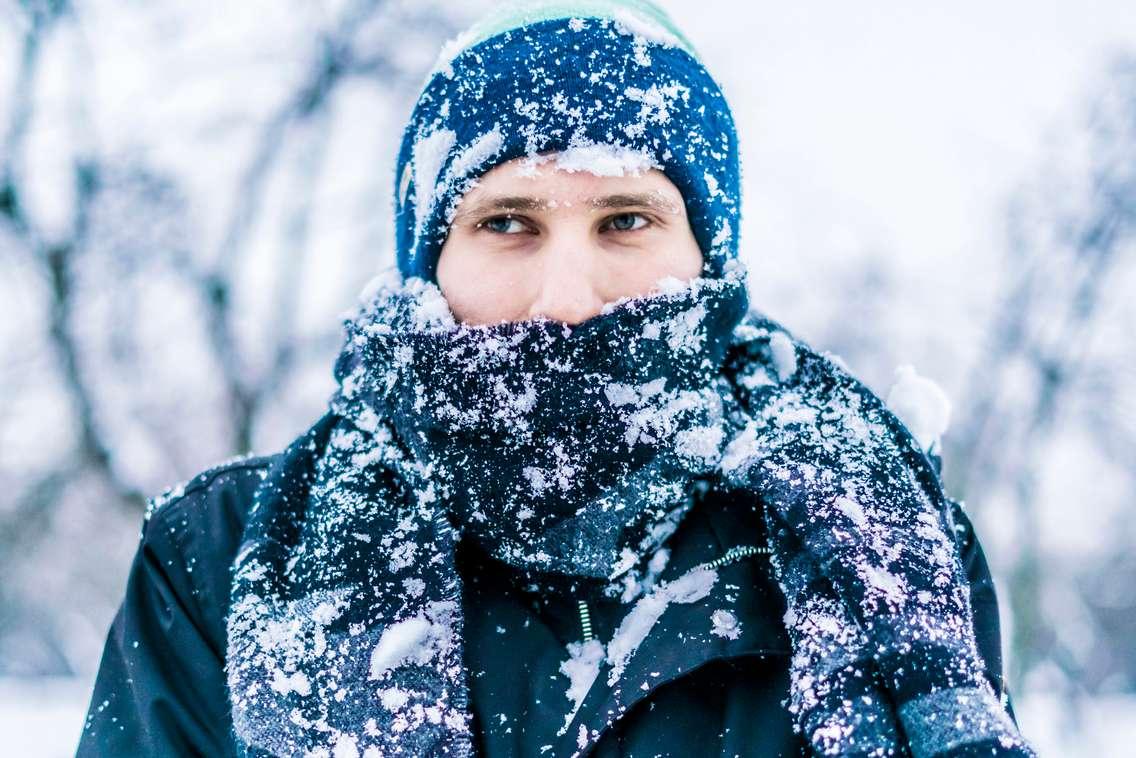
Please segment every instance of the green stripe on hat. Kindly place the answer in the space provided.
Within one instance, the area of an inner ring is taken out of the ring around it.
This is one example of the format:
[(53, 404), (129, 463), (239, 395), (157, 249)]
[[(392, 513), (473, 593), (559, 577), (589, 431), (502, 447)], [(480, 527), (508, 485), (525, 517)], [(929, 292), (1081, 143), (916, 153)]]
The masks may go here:
[(702, 62), (692, 43), (678, 28), (664, 10), (648, 0), (530, 0), (529, 2), (507, 3), (490, 11), (466, 30), (444, 45), (437, 61), (426, 78), (431, 78), (435, 73), (448, 69), (450, 62), (467, 49), (503, 32), (547, 20), (577, 18), (581, 19), (598, 18), (611, 19), (623, 24), (630, 32), (654, 43), (678, 47), (686, 51), (696, 60)]

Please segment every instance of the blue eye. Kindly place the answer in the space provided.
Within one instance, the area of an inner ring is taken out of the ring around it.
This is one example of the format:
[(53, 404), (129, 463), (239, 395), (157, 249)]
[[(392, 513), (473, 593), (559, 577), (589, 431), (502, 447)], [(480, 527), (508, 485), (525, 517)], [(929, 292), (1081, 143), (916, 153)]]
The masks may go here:
[(486, 228), (490, 231), (500, 234), (515, 234), (524, 231), (524, 225), (512, 216), (497, 216), (486, 219), (477, 226)]
[[(647, 224), (647, 220), (642, 214), (629, 212), (615, 215), (610, 220), (611, 228), (617, 231), (632, 231), (640, 229)], [(636, 224), (637, 220), (643, 223)]]

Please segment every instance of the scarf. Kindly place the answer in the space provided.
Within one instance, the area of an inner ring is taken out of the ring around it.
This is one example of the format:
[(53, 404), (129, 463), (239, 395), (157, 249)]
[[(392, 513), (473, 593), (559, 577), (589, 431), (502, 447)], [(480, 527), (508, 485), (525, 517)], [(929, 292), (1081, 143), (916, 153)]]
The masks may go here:
[[(789, 711), (815, 752), (826, 755), (947, 755), (989, 744), (998, 755), (1031, 755), (985, 679), (970, 623), (969, 595), (936, 477), (906, 430), (866, 388), (747, 305), (744, 267), (736, 263), (721, 277), (674, 281), (652, 296), (621, 299), (575, 327), (544, 319), (476, 327), (457, 323), (435, 284), (391, 273), (378, 277), (346, 324), (347, 339), (335, 367), (339, 386), (325, 415), (277, 458), (256, 493), (234, 567), (227, 627), (226, 668), (235, 739), (245, 755), (471, 755), (468, 687), (462, 652), (462, 583), (454, 564), (458, 539), (472, 539), (496, 559), (515, 567), (647, 588), (648, 563), (689, 509), (691, 484), (710, 474), (763, 499), (793, 649)], [(629, 611), (628, 623), (644, 605), (697, 601), (705, 592), (683, 590), (682, 579), (659, 585)], [(616, 662), (611, 679), (634, 653), (623, 641), (607, 655)]]
[(545, 319), (480, 326), (457, 324), (437, 286), (419, 278), (380, 277), (347, 324), (347, 342), (335, 366), (339, 386), (326, 417), (285, 452), (257, 492), (234, 571), (228, 625), (227, 669), (235, 732), (241, 743), (277, 755), (301, 755), (323, 748), (333, 754), (465, 755), (470, 752), (468, 689), (462, 664), (461, 580), (455, 569), (456, 540), (469, 537), (495, 558), (517, 568), (617, 582), (641, 566), (679, 525), (696, 478), (716, 469), (727, 438), (720, 370), (734, 328), (747, 310), (746, 286), (740, 268), (728, 276), (668, 282), (656, 296), (620, 300), (575, 327)]

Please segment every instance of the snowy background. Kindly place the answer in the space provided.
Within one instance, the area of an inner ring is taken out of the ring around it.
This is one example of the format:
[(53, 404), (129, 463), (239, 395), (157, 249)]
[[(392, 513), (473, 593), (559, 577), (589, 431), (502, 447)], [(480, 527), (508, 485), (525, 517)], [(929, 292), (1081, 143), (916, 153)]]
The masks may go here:
[[(317, 417), (332, 387), (331, 363), (339, 343), (339, 316), (373, 272), (390, 260), (390, 175), (402, 125), (436, 51), (487, 3), (254, 1), (233, 2), (0, 1), (0, 567), (0, 738), (7, 754), (53, 756), (73, 753), (98, 658), (136, 543), (145, 498), (235, 453), (275, 451)], [(836, 2), (759, 3), (663, 2), (699, 48), (732, 102), (740, 132), (745, 196), (741, 239), (757, 306), (818, 347), (835, 351), (881, 395), (905, 362), (942, 385), (954, 406), (943, 459), (948, 494), (965, 502), (992, 566), (1002, 605), (1008, 677), (1023, 729), (1049, 756), (1129, 755), (1136, 740), (1136, 250), (1136, 10), (1130, 0), (848, 4)]]

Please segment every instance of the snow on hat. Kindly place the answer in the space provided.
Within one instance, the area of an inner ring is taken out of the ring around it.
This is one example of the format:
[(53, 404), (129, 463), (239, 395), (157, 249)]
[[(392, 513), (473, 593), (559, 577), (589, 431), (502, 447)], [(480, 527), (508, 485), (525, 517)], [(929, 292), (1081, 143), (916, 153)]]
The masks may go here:
[(683, 194), (691, 228), (704, 256), (704, 276), (721, 276), (726, 262), (737, 255), (740, 188), (736, 130), (726, 99), (689, 42), (660, 8), (643, 0), (540, 0), (496, 9), (444, 47), (419, 96), (403, 135), (396, 169), (394, 198), (397, 261), (401, 274), (435, 281), (437, 262), (460, 198), (492, 167), (518, 157), (565, 151), (572, 160), (558, 164), (620, 175), (623, 167), (659, 167)]

